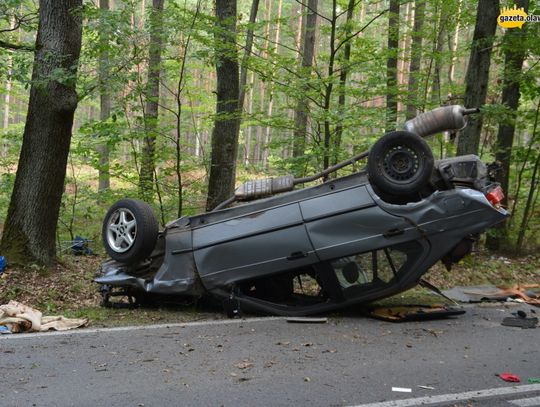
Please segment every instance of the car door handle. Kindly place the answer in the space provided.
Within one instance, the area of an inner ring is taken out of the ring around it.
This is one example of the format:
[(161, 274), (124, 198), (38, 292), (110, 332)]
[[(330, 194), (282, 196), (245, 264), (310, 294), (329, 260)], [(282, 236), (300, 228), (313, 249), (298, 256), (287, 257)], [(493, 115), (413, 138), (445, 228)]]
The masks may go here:
[(298, 251), (290, 254), (287, 258), (287, 260), (296, 260), (308, 257), (308, 253), (300, 251)]
[(404, 230), (399, 228), (395, 228), (387, 231), (382, 235), (387, 238), (395, 236), (402, 235), (404, 232)]

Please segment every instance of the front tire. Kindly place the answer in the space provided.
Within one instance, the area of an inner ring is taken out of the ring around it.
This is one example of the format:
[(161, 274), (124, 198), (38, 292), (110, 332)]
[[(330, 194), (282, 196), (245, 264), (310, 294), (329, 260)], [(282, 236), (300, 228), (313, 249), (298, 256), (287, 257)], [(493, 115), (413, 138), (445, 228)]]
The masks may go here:
[(105, 248), (111, 258), (121, 263), (128, 264), (133, 264), (145, 259), (150, 255), (154, 248), (156, 243), (159, 231), (158, 222), (151, 207), (146, 203), (142, 201), (134, 199), (122, 199), (113, 204), (107, 213), (104, 220), (102, 230), (102, 237)]

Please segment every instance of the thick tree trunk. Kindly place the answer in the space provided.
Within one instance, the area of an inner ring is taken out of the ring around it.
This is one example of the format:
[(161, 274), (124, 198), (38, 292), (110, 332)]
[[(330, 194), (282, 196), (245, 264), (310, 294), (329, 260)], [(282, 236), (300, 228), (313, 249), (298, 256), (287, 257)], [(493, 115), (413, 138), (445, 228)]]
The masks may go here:
[(163, 45), (163, 31), (162, 33), (164, 0), (153, 0), (152, 7), (152, 12), (149, 19), (150, 27), (150, 42), (148, 72), (148, 76), (146, 88), (146, 104), (144, 114), (145, 133), (146, 133), (143, 143), (139, 181), (140, 197), (150, 203), (153, 199), (153, 191), (155, 164), (155, 145), (157, 134), (158, 123), (161, 63), (161, 54)]
[(217, 80), (217, 94), (216, 117), (212, 137), (212, 152), (207, 203), (207, 210), (212, 210), (221, 202), (227, 199), (233, 194), (234, 190), (238, 144), (238, 124), (239, 116), (238, 107), (239, 85), (239, 71), (236, 47), (236, 19), (237, 7), (236, 0), (216, 0), (216, 14), (218, 26), (216, 28), (216, 50), (217, 62), (216, 66)]
[(406, 120), (409, 120), (413, 118), (417, 115), (417, 108), (422, 104), (418, 97), (419, 87), (419, 77), (422, 55), (423, 25), (425, 13), (425, 0), (416, 0), (414, 10), (414, 18), (411, 48), (411, 55), (408, 80), (408, 86), (406, 112)]
[[(465, 107), (480, 107), (485, 103), (487, 92), (492, 48), (499, 12), (499, 0), (479, 0), (477, 10), (476, 23), (474, 32), (473, 41), (465, 80), (466, 84), (464, 103)], [(467, 127), (459, 134), (457, 145), (457, 155), (473, 154), (477, 154), (480, 141), (480, 135), (482, 127), (482, 119), (481, 115), (471, 115), (469, 118)]]
[[(527, 30), (526, 25), (521, 29), (508, 29), (505, 34), (503, 43), (505, 58), (503, 78), (502, 103), (508, 107), (511, 111), (510, 120), (501, 123), (499, 126), (496, 143), (495, 160), (501, 163), (501, 171), (497, 171), (496, 181), (500, 183), (504, 191), (508, 194), (511, 153), (514, 139), (515, 123), (520, 96), (520, 82), (523, 62), (526, 54), (526, 50), (524, 44), (526, 40)], [(486, 243), (489, 248), (494, 250), (498, 249), (503, 241), (507, 240), (507, 230), (504, 223), (497, 226), (498, 233), (489, 234)], [(526, 13), (528, 10), (529, 0), (516, 0), (516, 4), (518, 8), (523, 7)], [(502, 202), (503, 206), (507, 206), (507, 196)]]
[(386, 91), (386, 130), (387, 132), (395, 130), (397, 125), (397, 98), (398, 88), (397, 77), (398, 73), (397, 70), (398, 66), (399, 26), (400, 0), (390, 0), (389, 10), (387, 50), (388, 54), (387, 58), (386, 81), (387, 88)]
[[(104, 23), (106, 13), (110, 10), (109, 0), (100, 0), (99, 4), (101, 13), (102, 23), (100, 29), (99, 37), (101, 52), (99, 60), (100, 103), (100, 120), (105, 121), (110, 117), (111, 109), (111, 96), (107, 84), (109, 73), (109, 56), (107, 51), (109, 40), (109, 33), (107, 27)], [(109, 159), (109, 148), (106, 140), (102, 140), (97, 147), (97, 151), (99, 156), (99, 174), (98, 191), (101, 192), (110, 188)]]
[[(308, 0), (306, 13), (305, 24), (303, 24), (303, 36), (302, 55), (301, 72), (304, 77), (309, 77), (311, 73), (314, 55), (317, 24), (317, 16), (318, 0)], [(307, 134), (308, 117), (309, 109), (309, 103), (307, 98), (300, 96), (298, 99), (295, 111), (295, 120), (293, 140), (293, 157), (300, 157), (304, 155), (304, 151)], [(303, 92), (307, 92), (307, 85), (303, 88)]]
[[(0, 253), (8, 258), (12, 264), (29, 264), (34, 262), (47, 265), (55, 261), (55, 240), (57, 223), (63, 190), (74, 114), (77, 104), (77, 96), (75, 88), (77, 68), (81, 45), (82, 28), (80, 9), (83, 0), (66, 0), (61, 2), (52, 0), (40, 0), (39, 13), (39, 22), (29, 104), (21, 151), (14, 188), (12, 194), (0, 247)], [(49, 78), (58, 76), (62, 72), (62, 82)]]

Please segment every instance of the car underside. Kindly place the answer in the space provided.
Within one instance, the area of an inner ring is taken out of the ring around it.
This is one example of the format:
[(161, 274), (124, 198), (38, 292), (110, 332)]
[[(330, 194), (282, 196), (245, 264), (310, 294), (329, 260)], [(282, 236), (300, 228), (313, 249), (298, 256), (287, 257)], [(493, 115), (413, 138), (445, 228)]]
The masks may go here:
[[(113, 205), (106, 216), (103, 228), (105, 246), (112, 259), (103, 263), (98, 281), (107, 301), (116, 293), (140, 299), (153, 295), (197, 298), (208, 296), (219, 299), (231, 317), (241, 309), (279, 315), (300, 316), (316, 314), (391, 296), (415, 286), (430, 267), (440, 260), (448, 267), (468, 253), (479, 234), (509, 216), (499, 204), (503, 196), (499, 186), (491, 181), (489, 168), (473, 155), (434, 161), (430, 151), (422, 137), (438, 131), (462, 128), (468, 110), (454, 105), (421, 115), (405, 131), (386, 134), (367, 154), (353, 157), (337, 168), (368, 157), (367, 169), (311, 187), (291, 190), (297, 185), (312, 181), (313, 177), (295, 180), (292, 176), (248, 182), (238, 188), (235, 197), (214, 211), (180, 218), (168, 224), (160, 231), (148, 205), (136, 200), (122, 200)], [(234, 200), (247, 200), (247, 203), (227, 208)], [(328, 171), (317, 175), (327, 176)]]

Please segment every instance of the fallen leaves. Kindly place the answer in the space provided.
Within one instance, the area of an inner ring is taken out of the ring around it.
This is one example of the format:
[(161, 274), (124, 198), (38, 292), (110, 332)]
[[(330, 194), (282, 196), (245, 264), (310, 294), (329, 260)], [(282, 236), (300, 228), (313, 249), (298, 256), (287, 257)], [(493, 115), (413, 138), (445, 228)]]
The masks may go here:
[(248, 359), (244, 359), (243, 361), (234, 365), (237, 368), (241, 370), (251, 369), (253, 366), (253, 362), (252, 362)]

